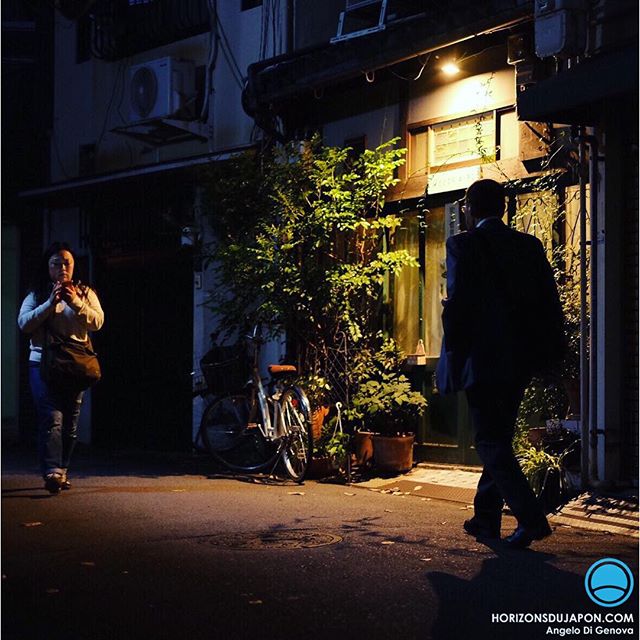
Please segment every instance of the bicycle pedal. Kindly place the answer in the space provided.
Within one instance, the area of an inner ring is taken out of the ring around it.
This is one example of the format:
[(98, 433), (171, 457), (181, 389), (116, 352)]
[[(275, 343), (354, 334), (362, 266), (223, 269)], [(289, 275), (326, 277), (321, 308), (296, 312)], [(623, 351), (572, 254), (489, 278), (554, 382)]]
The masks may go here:
[(254, 422), (252, 423), (247, 423), (246, 428), (247, 430), (254, 429), (258, 428), (259, 424), (260, 423)]

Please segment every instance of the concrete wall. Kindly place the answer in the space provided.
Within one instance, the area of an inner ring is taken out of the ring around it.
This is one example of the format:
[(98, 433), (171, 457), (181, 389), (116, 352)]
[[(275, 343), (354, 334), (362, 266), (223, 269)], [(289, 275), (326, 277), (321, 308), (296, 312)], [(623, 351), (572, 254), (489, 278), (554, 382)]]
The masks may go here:
[(1, 311), (2, 315), (2, 360), (1, 373), (2, 425), (3, 437), (17, 437), (18, 387), (18, 330), (16, 321), (20, 302), (20, 293), (18, 289), (19, 245), (20, 240), (17, 226), (2, 224), (2, 267), (1, 271), (2, 283), (1, 287), (2, 303)]
[[(76, 24), (56, 13), (55, 42), (56, 72), (54, 94), (54, 125), (51, 153), (53, 183), (78, 176), (79, 145), (96, 144), (96, 174), (146, 164), (195, 155), (250, 143), (255, 125), (241, 108), (241, 87), (232, 74), (230, 64), (221, 46), (213, 75), (212, 90), (206, 132), (210, 136), (207, 142), (193, 141), (156, 148), (112, 132), (113, 128), (127, 124), (129, 120), (129, 68), (133, 65), (167, 56), (193, 60), (197, 66), (205, 65), (209, 56), (209, 37), (207, 33), (144, 52), (116, 62), (107, 62), (93, 59), (76, 64)], [(240, 11), (240, 3), (219, 3), (219, 17), (240, 70), (245, 74), (248, 65), (257, 60), (260, 53), (262, 14), (260, 10)], [(274, 51), (269, 43), (267, 57), (279, 54), (284, 43), (278, 43), (278, 50)]]
[(362, 136), (366, 136), (367, 148), (371, 149), (400, 134), (399, 109), (397, 104), (392, 104), (385, 108), (364, 112), (355, 116), (335, 121), (325, 126), (323, 139), (325, 144), (329, 146), (340, 146), (344, 145), (345, 140)]

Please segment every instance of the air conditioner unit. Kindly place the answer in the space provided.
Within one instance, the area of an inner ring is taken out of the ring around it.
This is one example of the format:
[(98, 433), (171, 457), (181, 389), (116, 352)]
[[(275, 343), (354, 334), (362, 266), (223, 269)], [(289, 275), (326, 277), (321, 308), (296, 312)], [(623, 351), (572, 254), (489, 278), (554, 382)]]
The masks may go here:
[(586, 48), (588, 2), (584, 0), (535, 0), (535, 47), (536, 55), (540, 58), (555, 56), (561, 58), (566, 58), (582, 54)]
[(195, 78), (195, 65), (193, 61), (180, 60), (170, 57), (165, 57), (131, 66), (129, 70), (129, 86), (130, 108), (129, 119), (130, 123), (161, 119), (172, 119), (189, 120), (195, 118), (195, 103), (196, 99)]

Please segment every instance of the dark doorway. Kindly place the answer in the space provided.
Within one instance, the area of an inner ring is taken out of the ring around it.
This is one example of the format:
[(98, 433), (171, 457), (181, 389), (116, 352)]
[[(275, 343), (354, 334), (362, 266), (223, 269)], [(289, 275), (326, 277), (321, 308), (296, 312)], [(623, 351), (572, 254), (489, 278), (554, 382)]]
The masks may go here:
[(187, 450), (191, 444), (192, 401), (190, 376), (193, 347), (193, 317), (192, 250), (180, 246), (180, 235), (184, 215), (180, 209), (189, 206), (175, 192), (169, 197), (128, 197), (126, 207), (112, 208), (108, 212), (101, 206), (92, 211), (91, 234), (94, 256), (94, 281), (105, 311), (105, 324), (94, 340), (103, 368), (103, 379), (93, 391), (92, 444), (110, 449), (139, 448), (150, 450)]

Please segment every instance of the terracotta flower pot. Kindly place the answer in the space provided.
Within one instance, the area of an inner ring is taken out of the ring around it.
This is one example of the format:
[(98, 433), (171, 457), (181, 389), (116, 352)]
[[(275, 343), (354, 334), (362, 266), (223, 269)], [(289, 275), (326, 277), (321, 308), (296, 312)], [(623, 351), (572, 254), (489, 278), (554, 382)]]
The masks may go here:
[(321, 435), (324, 421), (331, 408), (327, 405), (322, 405), (313, 410), (311, 419), (312, 425), (312, 432), (314, 441), (318, 441)]
[(373, 450), (375, 466), (381, 470), (395, 472), (405, 472), (410, 470), (413, 465), (413, 445), (415, 437), (414, 434), (406, 434), (393, 436), (379, 435), (373, 435)]
[(357, 431), (353, 434), (352, 445), (356, 463), (361, 466), (369, 466), (372, 464), (373, 454), (373, 432)]

